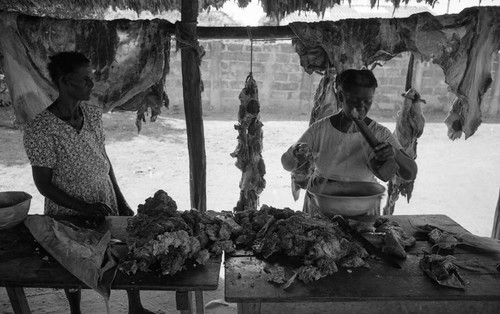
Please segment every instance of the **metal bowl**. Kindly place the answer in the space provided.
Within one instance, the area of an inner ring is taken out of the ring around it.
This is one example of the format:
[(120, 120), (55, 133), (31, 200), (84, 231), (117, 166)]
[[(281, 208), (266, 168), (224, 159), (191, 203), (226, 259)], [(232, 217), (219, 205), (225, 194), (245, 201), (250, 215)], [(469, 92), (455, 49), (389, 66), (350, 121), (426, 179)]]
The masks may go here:
[(8, 191), (6, 192), (0, 192), (0, 230), (10, 228), (24, 221), (27, 215), (29, 210), (32, 197), (31, 195), (25, 192), (19, 191)]
[(318, 184), (308, 190), (308, 194), (313, 204), (317, 206), (322, 214), (326, 216), (342, 215), (345, 216), (354, 216), (363, 215), (374, 210), (378, 212), (380, 208), (380, 203), (386, 189), (383, 185), (373, 182), (345, 182), (329, 181), (329, 182)]

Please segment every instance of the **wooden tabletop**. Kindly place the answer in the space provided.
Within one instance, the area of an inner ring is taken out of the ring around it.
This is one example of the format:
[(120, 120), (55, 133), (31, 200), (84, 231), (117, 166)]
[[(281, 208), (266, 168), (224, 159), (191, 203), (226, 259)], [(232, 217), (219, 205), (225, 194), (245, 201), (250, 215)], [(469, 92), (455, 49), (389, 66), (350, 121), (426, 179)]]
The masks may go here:
[[(32, 236), (23, 223), (13, 228), (5, 230), (0, 230), (0, 286), (21, 287), (68, 288), (88, 288), (84, 284), (65, 269), (56, 261), (48, 256)], [(134, 288), (142, 290), (196, 291), (216, 290), (218, 286), (221, 258), (210, 258), (206, 264), (191, 268), (171, 276), (161, 276), (156, 273), (139, 272), (130, 276), (118, 271), (111, 289), (121, 289)], [(110, 230), (114, 239), (126, 240), (127, 234), (125, 230), (128, 217), (107, 217), (107, 220), (95, 228), (100, 231)]]
[[(425, 235), (413, 227), (428, 224), (443, 226), (450, 230), (465, 231), (461, 226), (447, 216), (441, 215), (409, 215), (405, 216), (387, 216), (390, 220), (398, 222), (407, 233), (416, 237), (417, 245), (409, 251), (407, 259), (400, 262), (402, 269), (397, 269), (381, 261), (367, 260), (371, 267), (370, 269), (364, 267), (351, 269), (339, 268), (338, 272), (314, 282), (305, 284), (297, 279), (286, 291), (280, 287), (266, 281), (263, 269), (271, 266), (275, 263), (285, 267), (287, 274), (291, 274), (294, 267), (289, 260), (281, 259), (264, 261), (255, 257), (249, 252), (226, 257), (225, 264), (225, 297), (228, 302), (246, 303), (279, 302), (340, 302), (365, 301), (423, 300), (427, 301), (452, 300), (462, 301), (467, 300), (500, 300), (500, 274), (496, 269), (496, 264), (500, 261), (500, 257), (481, 254), (477, 252), (456, 248), (453, 255), (460, 261), (475, 259), (484, 267), (479, 271), (467, 271), (460, 268), (459, 273), (469, 283), (465, 291), (441, 286), (434, 282), (424, 274), (419, 265), (419, 261), (423, 255), (423, 251), (432, 251)], [(375, 217), (366, 217), (359, 219), (369, 222), (374, 221)]]

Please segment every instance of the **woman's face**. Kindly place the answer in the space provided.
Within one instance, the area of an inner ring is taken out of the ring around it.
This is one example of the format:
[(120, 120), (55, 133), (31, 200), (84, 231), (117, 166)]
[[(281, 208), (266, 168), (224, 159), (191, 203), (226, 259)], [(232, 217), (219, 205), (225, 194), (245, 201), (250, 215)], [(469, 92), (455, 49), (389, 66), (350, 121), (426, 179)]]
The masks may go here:
[(78, 68), (73, 72), (65, 75), (64, 80), (65, 86), (69, 94), (76, 99), (81, 100), (89, 100), (91, 95), (92, 89), (94, 85), (92, 78), (92, 72), (90, 66), (83, 66)]
[(349, 118), (356, 117), (360, 119), (364, 119), (369, 111), (371, 107), (375, 91), (375, 88), (361, 87), (353, 87), (349, 92), (339, 91), (340, 97), (342, 104), (342, 108), (345, 113)]

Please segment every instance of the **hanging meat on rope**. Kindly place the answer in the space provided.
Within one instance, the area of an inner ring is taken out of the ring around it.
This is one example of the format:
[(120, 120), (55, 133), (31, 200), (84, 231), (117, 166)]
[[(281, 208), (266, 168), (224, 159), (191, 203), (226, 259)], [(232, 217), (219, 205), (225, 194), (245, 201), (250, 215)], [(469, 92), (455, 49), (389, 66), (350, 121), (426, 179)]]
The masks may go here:
[(450, 129), (447, 134), (452, 134), (451, 140), (457, 138), (463, 133), (466, 139), (474, 134), (481, 122), (481, 101), (492, 82), (491, 73), (491, 63), (494, 55), (500, 48), (500, 7), (470, 7), (457, 14), (434, 16), (427, 12), (414, 14), (407, 18), (377, 19), (349, 19), (337, 21), (324, 21), (315, 23), (293, 22), (288, 25), (297, 37), (292, 41), (299, 56), (301, 64), (306, 72), (310, 74), (316, 71), (323, 71), (332, 65), (338, 72), (350, 68), (359, 68), (373, 64), (378, 61), (386, 61), (405, 51), (417, 52), (424, 60), (430, 60), (441, 67), (451, 91), (459, 98), (460, 110), (454, 105), (447, 124)]
[(77, 20), (30, 16), (8, 12), (0, 12), (0, 53), (4, 56), (1, 60), (13, 102), (17, 124), (24, 124), (51, 104), (58, 95), (46, 71), (47, 57), (62, 51), (80, 51), (89, 58), (94, 75), (94, 85), (91, 102), (102, 107), (104, 112), (114, 109), (129, 111), (137, 111), (137, 123), (138, 130), (150, 108), (153, 122), (163, 106), (168, 107), (168, 99), (164, 88), (165, 78), (169, 71), (170, 39), (169, 22), (165, 20), (95, 20), (87, 19)]
[(335, 73), (336, 73), (334, 69), (327, 69), (324, 74), (319, 83), (315, 93), (314, 100), (314, 104), (311, 113), (309, 124), (310, 125), (319, 120), (325, 117), (333, 114), (338, 111), (338, 102), (336, 97), (335, 88)]
[(259, 116), (260, 108), (258, 97), (258, 90), (256, 82), (251, 71), (246, 79), (245, 86), (239, 94), (240, 104), (238, 115), (238, 123), (234, 128), (239, 132), (237, 137), (238, 143), (236, 149), (230, 156), (237, 159), (235, 166), (242, 171), (242, 176), (239, 184), (240, 192), (240, 197), (233, 211), (241, 211), (249, 209), (257, 210), (259, 203), (259, 196), (265, 187), (266, 183), (264, 176), (266, 174), (264, 161), (262, 157), (263, 139), (262, 123)]
[[(422, 103), (426, 102), (420, 98), (419, 94), (411, 85), (413, 74), (414, 56), (411, 52), (409, 62), (405, 88), (406, 92), (402, 95), (404, 99), (396, 120), (396, 127), (393, 133), (401, 145), (405, 153), (413, 159), (417, 159), (417, 139), (422, 135), (425, 124), (425, 118), (422, 111)], [(386, 204), (383, 210), (383, 215), (392, 215), (394, 211), (396, 201), (398, 200), (400, 194), (405, 197), (409, 203), (414, 186), (414, 180), (405, 180), (395, 175), (388, 181), (388, 195)]]

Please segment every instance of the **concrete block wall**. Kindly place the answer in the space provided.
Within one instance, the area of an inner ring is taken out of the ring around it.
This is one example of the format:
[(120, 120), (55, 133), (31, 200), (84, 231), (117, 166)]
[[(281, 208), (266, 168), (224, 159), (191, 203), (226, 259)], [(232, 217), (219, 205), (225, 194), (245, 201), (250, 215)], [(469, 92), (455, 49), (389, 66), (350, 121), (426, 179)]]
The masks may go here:
[[(301, 67), (299, 58), (290, 40), (270, 42), (254, 41), (252, 47), (248, 40), (211, 40), (209, 41), (200, 41), (206, 52), (201, 64), (201, 74), (204, 86), (202, 101), (204, 115), (228, 114), (236, 114), (240, 103), (238, 96), (244, 86), (246, 79), (251, 70), (258, 86), (262, 114), (304, 115), (308, 116), (313, 105), (315, 91), (321, 78), (319, 74), (308, 75)], [(372, 111), (396, 114), (403, 100), (401, 95), (404, 91), (409, 55), (404, 53), (375, 68), (374, 71), (379, 83)], [(413, 84), (427, 102), (423, 109), (428, 113), (436, 112), (447, 113), (454, 97), (448, 90), (442, 69), (438, 66), (429, 62), (423, 62), (416, 58), (415, 62)], [(170, 57), (170, 71), (166, 81), (166, 89), (170, 102), (169, 113), (183, 113), (182, 87), (180, 51), (176, 52), (174, 43)], [(490, 88), (483, 102), (482, 110), (484, 115), (498, 112), (489, 107), (493, 93)], [(492, 68), (497, 69), (498, 56), (496, 56)], [(252, 54), (252, 62), (249, 61)]]

